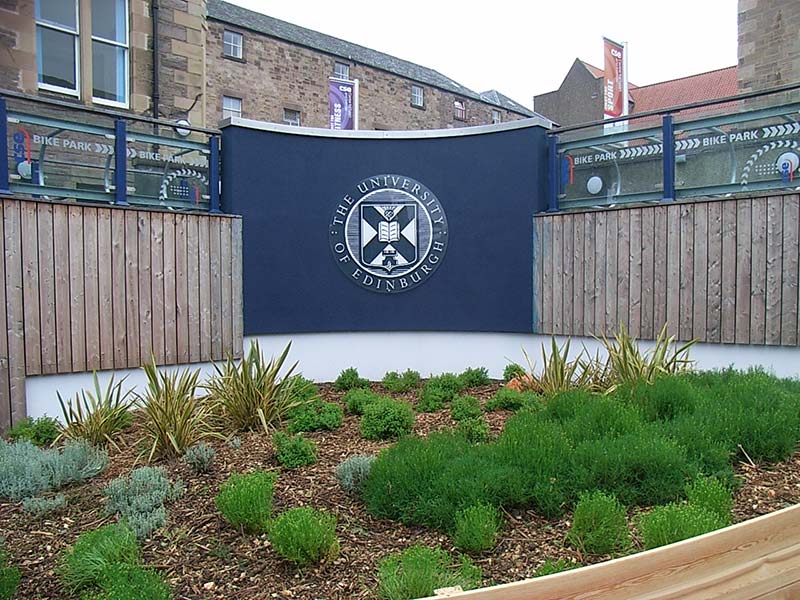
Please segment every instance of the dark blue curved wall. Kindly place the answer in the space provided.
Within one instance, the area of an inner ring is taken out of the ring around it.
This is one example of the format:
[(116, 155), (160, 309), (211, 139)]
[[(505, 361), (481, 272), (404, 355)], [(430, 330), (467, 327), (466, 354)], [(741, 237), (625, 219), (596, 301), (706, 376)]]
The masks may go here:
[[(229, 125), (223, 129), (223, 210), (243, 216), (243, 266), (244, 328), (246, 335), (295, 332), (359, 331), (470, 331), (529, 332), (533, 331), (532, 215), (545, 209), (545, 130), (538, 126), (474, 135), (421, 139), (376, 139), (336, 138), (279, 133)], [(342, 196), (364, 178), (381, 173), (399, 173), (420, 181), (436, 194), (446, 213), (449, 227), (447, 254), (430, 279), (409, 292), (380, 295), (357, 286), (339, 270), (330, 249), (328, 232), (332, 215)]]

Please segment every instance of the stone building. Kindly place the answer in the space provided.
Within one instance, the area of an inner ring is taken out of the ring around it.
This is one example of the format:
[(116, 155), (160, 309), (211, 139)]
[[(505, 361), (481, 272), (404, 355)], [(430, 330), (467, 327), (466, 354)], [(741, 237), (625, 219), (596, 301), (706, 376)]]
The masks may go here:
[(738, 71), (739, 89), (743, 92), (760, 90), (800, 82), (800, 36), (797, 31), (800, 26), (800, 2), (793, 0), (738, 0)]
[(328, 77), (337, 75), (359, 80), (360, 129), (422, 129), (456, 127), (501, 122), (533, 116), (533, 112), (496, 91), (476, 93), (434, 70), (217, 0), (2, 0), (0, 7), (0, 88), (165, 119), (187, 119), (194, 125), (213, 127), (227, 114), (274, 122), (317, 127), (328, 127)]

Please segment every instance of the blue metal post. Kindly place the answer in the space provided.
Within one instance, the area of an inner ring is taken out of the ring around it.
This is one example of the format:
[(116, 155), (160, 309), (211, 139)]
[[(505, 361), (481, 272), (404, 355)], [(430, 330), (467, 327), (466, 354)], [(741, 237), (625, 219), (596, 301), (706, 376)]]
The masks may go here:
[(674, 129), (673, 119), (672, 115), (664, 115), (662, 120), (663, 168), (663, 201), (671, 201), (675, 200), (675, 152)]
[(220, 180), (219, 157), (219, 136), (213, 135), (209, 139), (210, 147), (209, 181), (210, 195), (210, 213), (221, 213), (220, 206), (220, 188), (219, 184)]
[(10, 194), (8, 163), (8, 134), (6, 102), (4, 98), (0, 98), (0, 157), (2, 157), (0, 164), (0, 194)]
[(548, 137), (548, 212), (557, 212), (559, 209), (558, 201), (560, 174), (558, 150), (558, 136), (554, 134)]
[(115, 193), (115, 199), (114, 204), (122, 206), (127, 206), (127, 145), (126, 124), (125, 120), (120, 118), (115, 121), (115, 171), (114, 175)]

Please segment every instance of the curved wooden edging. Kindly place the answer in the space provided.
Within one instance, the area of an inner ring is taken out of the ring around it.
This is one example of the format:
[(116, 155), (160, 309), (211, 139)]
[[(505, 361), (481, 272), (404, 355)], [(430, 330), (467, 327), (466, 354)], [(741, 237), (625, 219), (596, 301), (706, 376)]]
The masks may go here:
[(627, 600), (696, 600), (723, 597), (727, 600), (781, 599), (800, 598), (800, 504), (694, 538), (652, 550), (594, 565), (539, 578), (454, 594), (449, 597), (467, 600)]

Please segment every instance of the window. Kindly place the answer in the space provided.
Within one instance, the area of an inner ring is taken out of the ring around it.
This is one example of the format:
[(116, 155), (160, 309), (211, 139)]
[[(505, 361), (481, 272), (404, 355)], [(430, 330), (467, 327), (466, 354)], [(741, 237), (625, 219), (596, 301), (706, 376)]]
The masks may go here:
[(466, 107), (465, 102), (458, 100), (454, 101), (454, 119), (464, 121), (466, 120)]
[(234, 97), (223, 96), (223, 105), (222, 107), (223, 119), (229, 117), (242, 117), (242, 99)]
[(424, 106), (424, 91), (422, 87), (416, 85), (412, 85), (411, 90), (411, 105), (420, 108)]
[(349, 80), (350, 75), (349, 72), (350, 65), (338, 62), (335, 62), (334, 71), (334, 77)]
[(238, 59), (243, 59), (243, 36), (239, 33), (225, 30), (223, 34), (223, 55), (226, 57)]
[(492, 124), (497, 124), (501, 123), (502, 119), (501, 118), (501, 112), (498, 110), (492, 110)]
[(301, 122), (300, 123), (301, 114), (299, 110), (288, 109), (284, 109), (283, 123), (287, 125), (296, 126), (300, 126)]
[(128, 69), (128, 19), (127, 0), (92, 0), (91, 20), (92, 40), (92, 91), (93, 101), (100, 104), (127, 105)]
[(79, 96), (79, 75), (78, 71), (79, 53), (79, 28), (77, 0), (37, 0), (35, 6), (36, 33), (38, 73), (38, 82), (41, 89), (49, 90)]
[[(91, 82), (92, 102), (123, 107), (128, 106), (129, 52), (128, 0), (91, 0), (82, 6), (89, 6), (90, 10), (79, 13), (79, 0), (36, 0), (35, 5), (38, 88), (81, 97), (81, 79)], [(91, 60), (81, 64), (80, 49), (80, 35), (90, 36)]]

